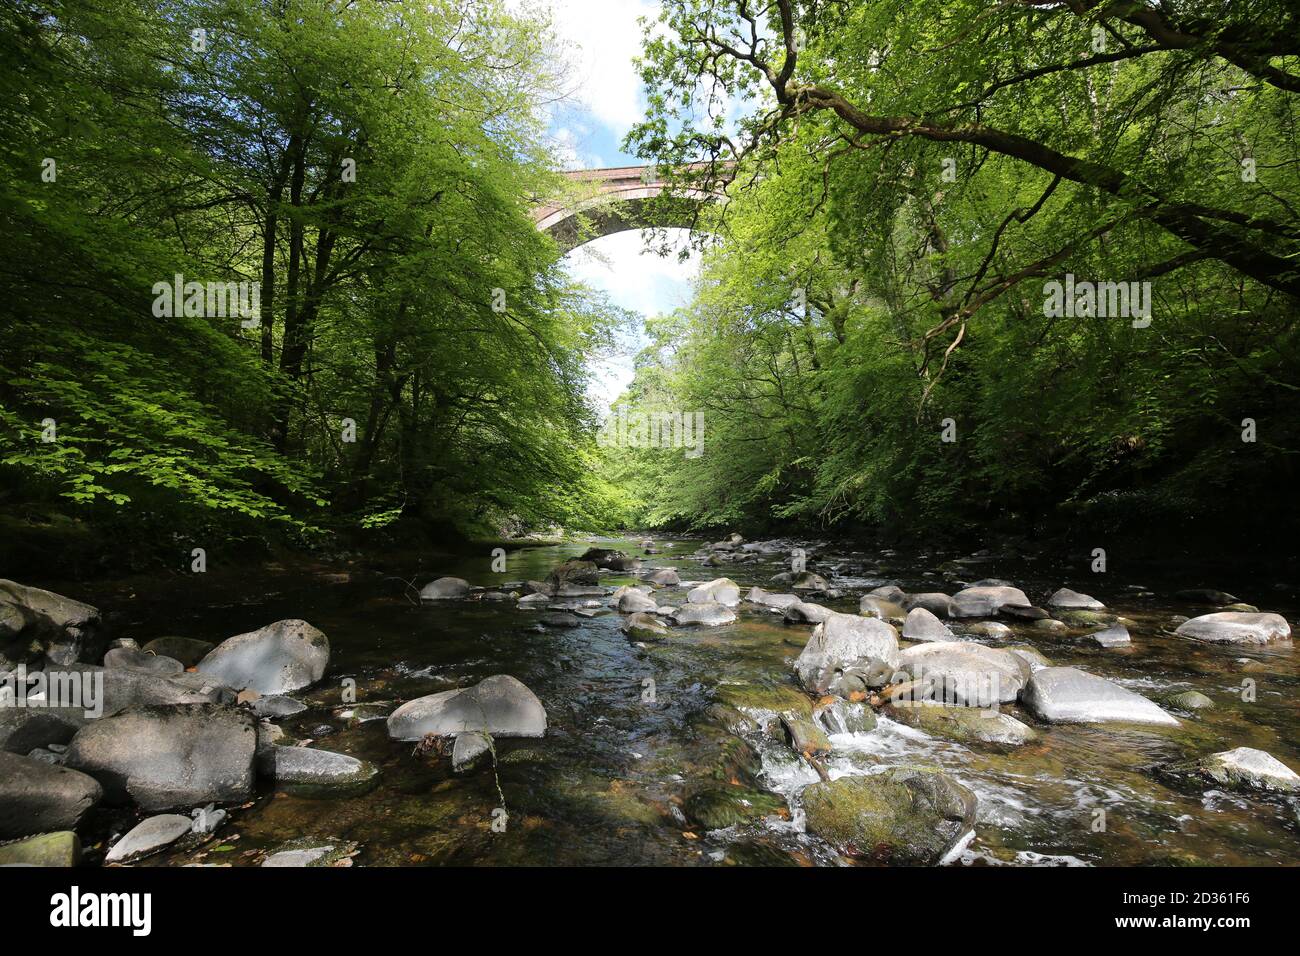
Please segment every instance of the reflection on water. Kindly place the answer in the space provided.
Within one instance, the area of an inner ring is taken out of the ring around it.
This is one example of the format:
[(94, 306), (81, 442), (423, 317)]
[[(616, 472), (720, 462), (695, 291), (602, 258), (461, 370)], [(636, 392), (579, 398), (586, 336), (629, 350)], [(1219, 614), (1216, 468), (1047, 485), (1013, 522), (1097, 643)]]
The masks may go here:
[[(602, 613), (571, 628), (542, 628), (539, 612), (517, 610), (513, 601), (414, 606), (400, 580), (374, 575), (339, 584), (305, 573), (282, 573), (250, 588), (239, 602), (212, 607), (200, 593), (104, 597), (101, 606), (121, 612), (116, 631), (141, 641), (172, 632), (216, 641), (280, 618), (304, 617), (327, 633), (334, 651), (327, 679), (306, 696), (312, 710), (282, 723), (289, 734), (375, 762), (384, 774), (377, 790), (353, 799), (311, 800), (268, 792), (236, 813), (222, 840), (208, 846), (203, 862), (245, 864), (294, 837), (334, 837), (360, 844), (357, 865), (482, 864), (811, 864), (840, 862), (832, 849), (803, 833), (799, 793), (819, 775), (771, 732), (769, 699), (792, 700), (791, 663), (812, 629), (745, 604), (735, 625), (673, 630), (668, 640), (639, 647), (622, 635), (618, 613)], [(1054, 663), (1078, 665), (1150, 696), (1172, 689), (1197, 689), (1214, 699), (1215, 709), (1184, 720), (1184, 728), (1042, 727), (1038, 741), (1012, 751), (941, 741), (882, 717), (870, 733), (836, 735), (824, 768), (832, 778), (906, 762), (944, 767), (979, 796), (977, 835), (959, 858), (966, 865), (1278, 864), (1295, 862), (1300, 844), (1300, 815), (1293, 800), (1171, 790), (1149, 775), (1152, 763), (1241, 746), (1258, 747), (1300, 768), (1297, 658), (1292, 647), (1234, 649), (1199, 645), (1164, 633), (1171, 614), (1205, 610), (1123, 589), (1094, 592), (1132, 622), (1133, 648), (1101, 652), (1080, 646), (1077, 631), (1053, 636), (1015, 625), (1007, 643), (1031, 643)], [(477, 681), (494, 673), (512, 674), (533, 690), (547, 707), (551, 728), (542, 740), (498, 740), (498, 778), (510, 817), (505, 834), (491, 831), (492, 814), (500, 801), (492, 769), (454, 777), (447, 759), (413, 756), (411, 746), (387, 739), (382, 715), (402, 700)], [(711, 831), (686, 821), (682, 802), (704, 786), (757, 786), (785, 797), (787, 811)], [(684, 586), (659, 592), (658, 603), (680, 605), (691, 583), (726, 574), (747, 588), (784, 569), (777, 554), (751, 564), (706, 568), (691, 558), (699, 542), (675, 541), (646, 565), (679, 567)], [(449, 561), (421, 580), (452, 573), (482, 585), (543, 578), (553, 565), (589, 546), (578, 542), (511, 553), (505, 573), (490, 573), (490, 558)], [(841, 575), (833, 583), (853, 593), (828, 605), (855, 612), (858, 593), (888, 580), (914, 591), (944, 589), (943, 579), (922, 575), (934, 565), (893, 558), (889, 576)], [(991, 566), (970, 577), (1001, 575), (1038, 598), (1062, 583), (1032, 569)], [(748, 747), (732, 736), (717, 705), (723, 699), (753, 719), (740, 728)], [(356, 680), (357, 704), (345, 704), (341, 689), (346, 678)], [(1242, 701), (1242, 681), (1256, 681), (1257, 702)], [(147, 860), (150, 865), (189, 862), (193, 853)], [(611, 574), (601, 584), (636, 583), (636, 576)], [(654, 680), (654, 702), (642, 700), (646, 678)], [(1105, 810), (1105, 832), (1095, 832), (1099, 810)], [(635, 542), (612, 543), (639, 555)]]

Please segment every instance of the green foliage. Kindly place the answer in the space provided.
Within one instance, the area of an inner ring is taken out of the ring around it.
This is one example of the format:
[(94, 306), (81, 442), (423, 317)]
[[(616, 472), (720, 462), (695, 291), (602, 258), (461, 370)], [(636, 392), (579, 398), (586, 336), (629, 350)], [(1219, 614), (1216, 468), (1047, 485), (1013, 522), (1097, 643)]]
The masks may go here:
[[(667, 3), (643, 63), (651, 110), (628, 142), (664, 166), (702, 158), (683, 178), (731, 187), (695, 301), (659, 329), (626, 399), (707, 410), (709, 442), (698, 461), (656, 456), (637, 488), (640, 513), (650, 523), (713, 525), (794, 522), (956, 531), (1001, 519), (1027, 530), (1043, 519), (1099, 526), (1207, 518), (1221, 526), (1260, 529), (1287, 513), (1299, 437), (1296, 273), (1300, 255), (1297, 58), (1294, 10), (1263, 2), (1250, 15), (1222, 20), (1220, 6), (1188, 1), (1157, 14), (1204, 41), (1175, 49), (1152, 38), (1149, 20), (1120, 7), (932, 2), (773, 3), (752, 34), (743, 6), (676, 0)], [(1081, 280), (1152, 282), (1152, 323), (1141, 329), (1124, 317), (1050, 317), (1044, 283), (1069, 273)], [(1242, 442), (1244, 418), (1257, 421), (1259, 441)], [(727, 102), (740, 110), (717, 122)], [(949, 422), (958, 440), (940, 441)]]

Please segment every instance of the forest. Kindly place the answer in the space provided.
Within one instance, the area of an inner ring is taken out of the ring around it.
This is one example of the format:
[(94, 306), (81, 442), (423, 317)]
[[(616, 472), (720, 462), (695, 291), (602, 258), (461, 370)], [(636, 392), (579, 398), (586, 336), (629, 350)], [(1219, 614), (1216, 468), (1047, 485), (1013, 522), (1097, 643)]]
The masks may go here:
[[(131, 566), (178, 562), (204, 536), (251, 548), (503, 537), (531, 532), (798, 530), (974, 540), (990, 530), (1062, 535), (1081, 528), (1149, 534), (1189, 530), (1254, 548), (1292, 534), (1300, 406), (1296, 322), (1300, 277), (1297, 10), (1283, 0), (1163, 3), (940, 0), (751, 4), (672, 0), (646, 28), (641, 70), (649, 108), (626, 145), (682, 186), (723, 198), (695, 209), (693, 236), (705, 263), (690, 304), (649, 320), (631, 387), (609, 409), (590, 397), (591, 357), (607, 354), (629, 316), (563, 270), (563, 249), (533, 226), (532, 210), (566, 190), (545, 114), (565, 86), (546, 12), (505, 2), (362, 3), (339, 0), (14, 0), (0, 23), (0, 226), (8, 247), (0, 268), (0, 487), (5, 561), (20, 564), (54, 545), (93, 564), (107, 552)], [(598, 428), (621, 408), (699, 417), (701, 453), (600, 443)]]

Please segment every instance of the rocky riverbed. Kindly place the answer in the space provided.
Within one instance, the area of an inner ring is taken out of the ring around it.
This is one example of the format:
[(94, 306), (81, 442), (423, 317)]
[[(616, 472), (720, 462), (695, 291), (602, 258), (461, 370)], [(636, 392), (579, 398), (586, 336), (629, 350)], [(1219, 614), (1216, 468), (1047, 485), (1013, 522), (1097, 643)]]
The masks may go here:
[[(745, 864), (1035, 865), (1278, 864), (1293, 862), (1300, 847), (1300, 681), (1291, 634), (1294, 593), (1272, 581), (1226, 594), (1215, 581), (1129, 581), (1015, 554), (898, 554), (803, 541), (748, 542), (735, 535), (717, 543), (689, 540), (572, 542), (517, 550), (494, 572), (492, 556), (445, 560), (417, 578), (337, 564), (312, 570), (269, 568), (234, 591), (194, 581), (158, 591), (109, 583), (52, 592), (0, 581), (0, 697), (0, 801), (0, 862), (100, 865)], [(47, 706), (72, 689), (71, 674), (99, 708)]]

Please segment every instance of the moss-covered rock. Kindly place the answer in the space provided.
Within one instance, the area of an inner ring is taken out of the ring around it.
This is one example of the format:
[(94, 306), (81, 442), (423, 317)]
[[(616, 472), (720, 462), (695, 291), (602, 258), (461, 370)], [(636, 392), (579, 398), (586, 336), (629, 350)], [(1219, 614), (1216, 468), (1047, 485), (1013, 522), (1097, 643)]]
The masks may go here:
[(929, 865), (939, 862), (974, 825), (976, 795), (937, 769), (914, 767), (896, 767), (868, 777), (846, 777), (811, 785), (801, 793), (809, 830), (850, 855), (865, 857), (880, 862), (907, 865)]
[(941, 738), (967, 743), (985, 743), (1016, 746), (1037, 740), (1037, 733), (1027, 725), (1011, 716), (986, 709), (954, 706), (932, 701), (912, 701), (900, 700), (891, 704), (885, 715), (898, 722)]
[(0, 846), (0, 866), (73, 867), (79, 863), (81, 852), (81, 846), (77, 835), (70, 830), (42, 834)]
[(757, 711), (791, 715), (810, 718), (812, 711), (812, 701), (806, 693), (791, 684), (773, 681), (741, 684), (719, 684), (715, 693), (720, 702), (744, 711)]
[(782, 797), (763, 791), (741, 787), (721, 787), (699, 791), (686, 799), (684, 811), (689, 820), (711, 830), (755, 822), (766, 816), (778, 813), (787, 807)]

